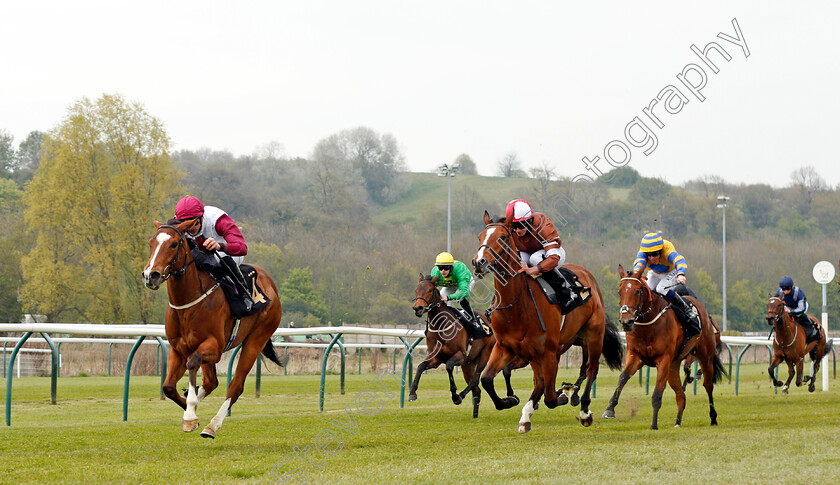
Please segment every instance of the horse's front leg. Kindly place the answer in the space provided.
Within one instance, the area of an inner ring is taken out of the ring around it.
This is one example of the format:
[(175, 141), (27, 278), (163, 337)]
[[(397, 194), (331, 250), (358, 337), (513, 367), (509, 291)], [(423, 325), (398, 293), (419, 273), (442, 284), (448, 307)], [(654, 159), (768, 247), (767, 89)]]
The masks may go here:
[(666, 385), (668, 381), (670, 368), (674, 357), (668, 353), (664, 354), (656, 361), (657, 375), (655, 387), (651, 399), (653, 411), (652, 423), (650, 429), (654, 430), (658, 429), (658, 414), (662, 404), (662, 399)]
[(448, 374), (450, 386), (450, 391), (452, 400), (455, 405), (460, 405), (462, 401), (462, 396), (459, 395), (457, 387), (454, 380), (453, 371), (455, 366), (463, 366), (463, 353), (459, 352), (446, 361), (446, 369)]
[(190, 432), (195, 430), (198, 426), (198, 420), (196, 412), (197, 407), (200, 401), (197, 390), (196, 382), (196, 378), (198, 366), (189, 367), (189, 362), (188, 360), (189, 382), (186, 400), (186, 407), (183, 415), (182, 424), (182, 430), (185, 432)]
[(791, 381), (793, 380), (796, 374), (796, 367), (793, 361), (786, 361), (788, 368), (789, 375), (782, 388), (782, 394), (788, 394)]
[(783, 360), (782, 355), (774, 353), (773, 358), (768, 368), (768, 371), (771, 381), (775, 387), (779, 387), (783, 385), (782, 381), (778, 380), (775, 375), (775, 371), (778, 366)]
[(170, 348), (167, 364), (167, 374), (163, 386), (163, 391), (166, 396), (181, 407), (182, 409), (186, 409), (186, 400), (177, 390), (177, 384), (186, 371), (186, 367), (182, 358), (174, 349)]
[(635, 353), (628, 351), (625, 366), (619, 377), (617, 386), (609, 402), (608, 406), (602, 416), (604, 418), (615, 418), (615, 414), (614, 410), (618, 403), (622, 391), (628, 380), (641, 368), (642, 364), (641, 360)]
[[(533, 372), (534, 386), (535, 386), (529, 399), (523, 407), (521, 418), (519, 422), (518, 429), (518, 433), (525, 433), (531, 431), (531, 417), (537, 408), (539, 401), (546, 389), (546, 381), (544, 376), (544, 372), (539, 362), (531, 362), (530, 363)], [(555, 392), (554, 401), (556, 407), (556, 394)], [(550, 400), (546, 396), (546, 404)], [(556, 375), (556, 361), (554, 365)]]
[(436, 355), (420, 362), (417, 368), (415, 377), (410, 387), (408, 402), (413, 402), (417, 400), (416, 392), (419, 385), (419, 381), (421, 376), (424, 371), (430, 368), (436, 368), (440, 363)]
[(518, 404), (519, 400), (515, 395), (504, 398), (500, 398), (495, 390), (493, 380), (498, 373), (513, 360), (514, 356), (510, 350), (502, 346), (497, 342), (493, 348), (487, 366), (481, 376), (481, 384), (492, 400), (497, 410), (501, 410), (508, 409)]
[(681, 427), (682, 416), (686, 405), (686, 396), (680, 378), (680, 360), (672, 363), (669, 373), (668, 382), (671, 387), (675, 392), (677, 405), (677, 413), (675, 427)]

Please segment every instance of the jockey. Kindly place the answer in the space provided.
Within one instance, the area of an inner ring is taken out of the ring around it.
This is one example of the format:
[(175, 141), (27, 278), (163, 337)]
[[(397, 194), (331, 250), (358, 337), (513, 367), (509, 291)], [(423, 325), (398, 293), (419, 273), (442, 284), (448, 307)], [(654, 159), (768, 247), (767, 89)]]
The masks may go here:
[(672, 289), (678, 284), (686, 285), (687, 262), (684, 257), (677, 252), (673, 244), (657, 233), (646, 233), (642, 239), (639, 251), (634, 262), (633, 272), (648, 268), (652, 271), (648, 275), (647, 283), (650, 289), (665, 297), (665, 299), (684, 314), (689, 322), (683, 323), (684, 339), (678, 355), (682, 358), (684, 349), (693, 347), (699, 337), (701, 330), (701, 325), (699, 316), (693, 307)]
[(807, 332), (807, 343), (820, 339), (819, 325), (807, 316), (808, 305), (805, 294), (799, 287), (795, 286), (793, 280), (788, 276), (783, 276), (780, 281), (776, 296), (781, 298), (785, 304), (785, 310), (793, 320), (799, 322)]
[(238, 288), (240, 292), (246, 307), (246, 311), (250, 311), (253, 304), (251, 296), (239, 267), (247, 253), (247, 246), (241, 232), (230, 216), (219, 208), (211, 206), (205, 206), (197, 197), (187, 196), (178, 201), (175, 210), (175, 219), (180, 222), (192, 219), (198, 221), (186, 232), (194, 238), (199, 248), (205, 253), (211, 254), (216, 250), (222, 263), (222, 267), (226, 269)]
[(470, 271), (464, 263), (455, 260), (449, 252), (442, 252), (436, 256), (435, 264), (430, 273), (432, 279), (438, 276), (437, 287), (441, 287), (440, 293), (442, 301), (458, 301), (466, 313), (470, 327), (468, 334), (476, 336), (482, 335), (483, 331), (476, 319), (468, 299), (469, 293), (472, 289), (475, 282)]
[(546, 279), (553, 283), (559, 283), (561, 287), (569, 292), (568, 296), (573, 294), (570, 284), (558, 270), (565, 262), (566, 257), (564, 249), (561, 245), (561, 240), (551, 220), (546, 214), (532, 211), (530, 204), (523, 199), (516, 199), (509, 202), (506, 209), (506, 217), (512, 217), (513, 241), (520, 254), (521, 265), (525, 273), (532, 276), (541, 274)]

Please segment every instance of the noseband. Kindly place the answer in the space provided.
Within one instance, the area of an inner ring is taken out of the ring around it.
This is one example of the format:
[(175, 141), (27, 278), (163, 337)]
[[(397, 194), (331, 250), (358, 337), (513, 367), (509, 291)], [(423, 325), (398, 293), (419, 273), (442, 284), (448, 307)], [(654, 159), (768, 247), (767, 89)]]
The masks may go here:
[[(776, 313), (778, 312), (768, 310), (768, 314), (767, 319), (769, 321), (776, 322), (780, 321), (784, 312)], [(775, 300), (781, 302), (783, 301), (779, 298), (774, 296), (769, 299), (768, 302)]]

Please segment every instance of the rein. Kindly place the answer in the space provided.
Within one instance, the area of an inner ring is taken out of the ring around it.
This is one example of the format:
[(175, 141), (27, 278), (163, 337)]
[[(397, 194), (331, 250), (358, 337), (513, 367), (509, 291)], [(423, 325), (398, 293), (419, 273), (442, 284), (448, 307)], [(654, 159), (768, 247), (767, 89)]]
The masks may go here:
[[(166, 228), (174, 230), (179, 237), (178, 246), (176, 250), (176, 254), (172, 261), (164, 268), (164, 275), (162, 275), (162, 281), (166, 281), (173, 276), (178, 277), (182, 276), (190, 265), (195, 263), (195, 258), (189, 258), (189, 248), (184, 246), (184, 242), (190, 236), (182, 232), (175, 226), (165, 224), (158, 227), (158, 233), (162, 229)], [(206, 298), (214, 291), (220, 287), (220, 282), (215, 285), (191, 302), (184, 305), (174, 305), (169, 301), (169, 306), (176, 310), (181, 310), (189, 308), (197, 304)], [(183, 246), (184, 248), (184, 262), (179, 270), (173, 269), (174, 265), (178, 262), (181, 252)], [(199, 289), (203, 286), (199, 279)]]
[[(443, 303), (439, 296), (437, 298), (433, 298), (434, 302), (430, 302), (424, 298), (418, 296), (411, 300), (413, 303), (419, 300), (425, 302), (424, 313), (426, 316), (426, 330), (435, 333), (441, 333), (446, 332), (454, 326), (454, 321), (450, 320), (447, 325), (441, 328), (434, 328), (430, 326), (430, 320), (429, 316), (430, 312), (439, 308), (442, 307)], [(435, 295), (440, 295), (435, 287), (434, 292)]]

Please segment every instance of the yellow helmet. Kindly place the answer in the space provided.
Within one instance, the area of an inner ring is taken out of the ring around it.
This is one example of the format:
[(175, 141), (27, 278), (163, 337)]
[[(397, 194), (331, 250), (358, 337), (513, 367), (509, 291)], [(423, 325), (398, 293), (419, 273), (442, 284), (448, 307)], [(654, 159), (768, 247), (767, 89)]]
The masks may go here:
[(648, 253), (654, 253), (663, 249), (664, 246), (663, 239), (660, 234), (656, 233), (646, 233), (641, 242), (641, 248), (643, 252)]
[(450, 253), (446, 252), (441, 252), (436, 256), (435, 265), (452, 266), (454, 263), (454, 257)]

